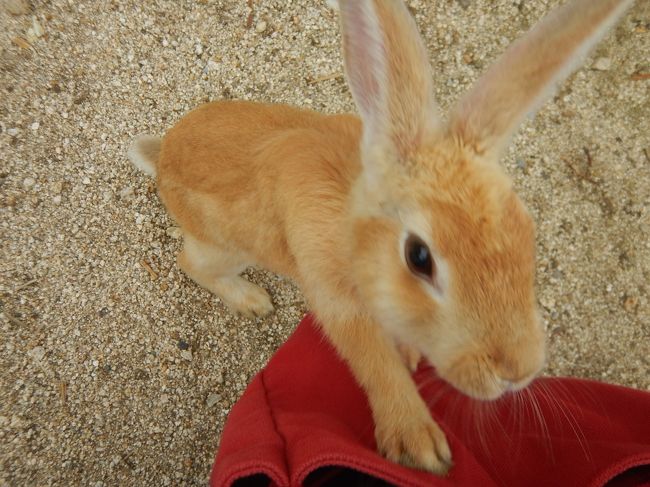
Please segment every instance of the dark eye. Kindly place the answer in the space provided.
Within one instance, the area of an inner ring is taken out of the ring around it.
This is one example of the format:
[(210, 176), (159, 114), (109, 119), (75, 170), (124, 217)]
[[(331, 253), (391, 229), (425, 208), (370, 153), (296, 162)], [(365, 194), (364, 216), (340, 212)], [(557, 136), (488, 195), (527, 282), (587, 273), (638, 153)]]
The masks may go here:
[(409, 268), (414, 274), (432, 281), (435, 270), (435, 265), (429, 249), (424, 241), (411, 233), (406, 240), (405, 245), (405, 257)]

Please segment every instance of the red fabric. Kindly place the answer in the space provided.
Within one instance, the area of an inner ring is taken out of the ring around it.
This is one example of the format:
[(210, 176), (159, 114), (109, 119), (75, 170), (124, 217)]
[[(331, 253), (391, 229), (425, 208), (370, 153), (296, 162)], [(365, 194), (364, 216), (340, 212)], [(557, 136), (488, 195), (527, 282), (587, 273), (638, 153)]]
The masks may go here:
[[(243, 486), (251, 476), (258, 474), (256, 485), (301, 486), (310, 473), (321, 467), (347, 467), (400, 486), (590, 486), (601, 486), (616, 478), (612, 485), (650, 485), (650, 394), (628, 388), (574, 379), (539, 379), (521, 396), (507, 396), (494, 403), (480, 403), (470, 400), (436, 378), (432, 370), (422, 368), (414, 375), (423, 397), (431, 407), (432, 415), (445, 431), (453, 453), (454, 465), (447, 477), (442, 478), (400, 466), (384, 459), (376, 451), (371, 414), (365, 397), (345, 365), (308, 316), (253, 381), (228, 416), (211, 477), (213, 487), (229, 486), (239, 479)], [(334, 477), (343, 470), (330, 469), (327, 474)]]

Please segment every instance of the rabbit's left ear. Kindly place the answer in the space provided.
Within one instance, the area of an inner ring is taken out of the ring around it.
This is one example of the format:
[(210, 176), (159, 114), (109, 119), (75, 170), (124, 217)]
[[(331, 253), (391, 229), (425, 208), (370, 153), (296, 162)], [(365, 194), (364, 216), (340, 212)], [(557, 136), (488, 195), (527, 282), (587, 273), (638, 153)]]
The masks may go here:
[(522, 38), (513, 44), (479, 80), (452, 113), (450, 125), (452, 134), (477, 153), (497, 156), (507, 143), (512, 134), (526, 115), (534, 112), (545, 99), (552, 94), (557, 84), (572, 72), (590, 49), (634, 0), (570, 0), (563, 6), (553, 11)]
[(433, 95), (431, 72), (425, 49), (414, 21), (401, 0), (339, 0), (342, 23), (344, 64), (349, 85), (363, 121), (364, 129), (362, 151), (365, 172), (382, 172), (372, 154), (381, 154), (384, 159), (400, 162), (406, 159), (437, 124), (438, 117)]

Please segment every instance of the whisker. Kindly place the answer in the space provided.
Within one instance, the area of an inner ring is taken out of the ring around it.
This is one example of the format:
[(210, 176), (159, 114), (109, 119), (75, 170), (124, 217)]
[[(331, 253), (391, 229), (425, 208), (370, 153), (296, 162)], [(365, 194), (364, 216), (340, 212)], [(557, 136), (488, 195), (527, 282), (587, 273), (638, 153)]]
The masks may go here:
[[(563, 404), (557, 399), (553, 393), (554, 392), (546, 383), (546, 390), (549, 394), (544, 397), (553, 401), (557, 408), (571, 428), (585, 456), (586, 460), (592, 461), (592, 457), (589, 451), (587, 438), (581, 428), (579, 423), (570, 408), (563, 407)], [(553, 386), (564, 386), (558, 381), (553, 381)], [(565, 392), (570, 395), (568, 390), (565, 389)]]
[(544, 440), (544, 444), (547, 455), (551, 458), (552, 462), (555, 462), (552, 440), (546, 419), (543, 414), (541, 406), (536, 395), (532, 391), (531, 389), (527, 389), (527, 394), (530, 400), (530, 403), (533, 409), (535, 418), (539, 423), (541, 431), (541, 434)]

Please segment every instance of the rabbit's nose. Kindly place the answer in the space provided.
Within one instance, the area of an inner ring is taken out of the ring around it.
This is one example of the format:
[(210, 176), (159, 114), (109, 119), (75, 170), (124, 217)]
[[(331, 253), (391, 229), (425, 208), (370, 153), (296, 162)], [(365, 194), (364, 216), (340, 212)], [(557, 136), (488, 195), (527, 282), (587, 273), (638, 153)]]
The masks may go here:
[(542, 368), (544, 361), (544, 356), (543, 351), (530, 350), (527, 354), (515, 354), (512, 356), (501, 354), (493, 358), (494, 373), (503, 389), (506, 390), (518, 390), (523, 388), (529, 384)]
[(513, 381), (511, 380), (503, 379), (499, 377), (497, 378), (500, 386), (503, 391), (506, 392), (516, 391), (524, 388), (531, 382), (535, 375), (529, 375), (517, 380)]

